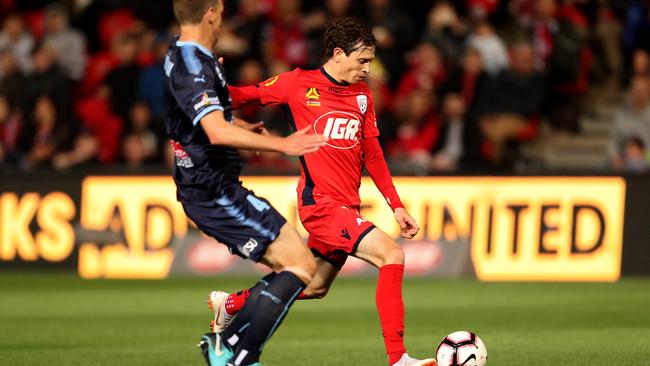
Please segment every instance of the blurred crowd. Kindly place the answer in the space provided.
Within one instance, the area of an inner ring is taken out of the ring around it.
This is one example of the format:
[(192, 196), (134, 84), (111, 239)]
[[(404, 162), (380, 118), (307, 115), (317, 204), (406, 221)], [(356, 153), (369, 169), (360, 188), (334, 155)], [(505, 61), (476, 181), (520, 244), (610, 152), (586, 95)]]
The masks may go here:
[[(370, 25), (377, 40), (377, 56), (367, 82), (372, 89), (386, 158), (399, 171), (415, 174), (500, 171), (511, 167), (522, 157), (521, 145), (537, 139), (541, 125), (580, 135), (580, 118), (585, 112), (585, 99), (595, 87), (624, 96), (614, 117), (608, 159), (612, 168), (639, 171), (648, 170), (650, 137), (650, 0), (420, 0), (414, 1), (364, 0), (225, 0), (224, 25), (216, 53), (224, 57), (229, 82), (237, 85), (252, 84), (296, 67), (317, 68), (323, 63), (321, 40), (326, 21), (337, 17), (354, 16)], [(37, 0), (0, 0), (0, 166), (27, 170), (46, 166), (58, 169), (93, 166), (126, 166), (135, 168), (170, 164), (170, 150), (164, 127), (163, 64), (168, 45), (179, 30), (173, 19), (172, 0), (71, 0), (58, 2)], [(279, 172), (296, 172), (296, 161), (276, 154), (244, 153), (251, 167)], [(289, 134), (288, 123), (277, 109), (247, 108), (239, 116), (250, 121), (264, 121), (272, 133)]]

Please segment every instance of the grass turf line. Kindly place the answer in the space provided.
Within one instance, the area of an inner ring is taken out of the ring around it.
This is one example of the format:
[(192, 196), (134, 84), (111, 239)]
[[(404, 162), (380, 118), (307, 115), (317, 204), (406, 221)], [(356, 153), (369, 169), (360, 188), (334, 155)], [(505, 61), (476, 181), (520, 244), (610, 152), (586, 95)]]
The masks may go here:
[[(416, 357), (431, 356), (440, 339), (446, 334), (456, 330), (474, 330), (488, 346), (489, 366), (532, 365), (539, 366), (574, 365), (605, 366), (646, 364), (650, 358), (650, 278), (632, 278), (612, 284), (548, 283), (481, 283), (471, 280), (406, 279), (404, 294), (406, 308), (406, 344), (410, 354)], [(203, 302), (207, 294), (214, 287), (232, 291), (254, 283), (254, 279), (218, 278), (173, 279), (162, 281), (84, 281), (71, 274), (49, 273), (4, 273), (0, 274), (0, 365), (111, 365), (202, 365), (203, 361), (195, 344), (208, 328), (210, 314)], [(318, 366), (382, 365), (386, 363), (377, 314), (374, 305), (375, 278), (351, 279), (337, 279), (326, 299), (297, 302), (280, 329), (268, 344), (262, 359), (266, 366)]]

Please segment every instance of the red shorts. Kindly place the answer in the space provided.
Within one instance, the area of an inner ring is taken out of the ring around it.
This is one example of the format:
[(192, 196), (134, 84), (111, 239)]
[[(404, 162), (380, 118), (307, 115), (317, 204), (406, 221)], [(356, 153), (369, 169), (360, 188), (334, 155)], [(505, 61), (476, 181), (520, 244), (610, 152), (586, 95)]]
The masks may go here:
[(340, 269), (346, 261), (348, 255), (355, 253), (360, 241), (376, 226), (359, 214), (358, 208), (332, 203), (303, 206), (299, 211), (301, 222), (310, 235), (307, 244), (314, 254)]

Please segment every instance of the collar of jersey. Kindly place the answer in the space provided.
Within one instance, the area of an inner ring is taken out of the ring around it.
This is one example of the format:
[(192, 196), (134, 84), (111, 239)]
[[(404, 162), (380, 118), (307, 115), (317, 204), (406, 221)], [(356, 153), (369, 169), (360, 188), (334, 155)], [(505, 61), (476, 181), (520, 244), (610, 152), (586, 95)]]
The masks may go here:
[(349, 83), (345, 82), (342, 83), (333, 78), (330, 74), (328, 74), (324, 67), (322, 67), (319, 69), (322, 74), (330, 80), (330, 81), (338, 86), (349, 86)]
[(195, 42), (187, 41), (178, 41), (177, 39), (176, 44), (178, 47), (187, 46), (193, 46), (197, 48), (202, 52), (212, 58), (214, 58), (213, 54), (207, 49), (203, 46)]

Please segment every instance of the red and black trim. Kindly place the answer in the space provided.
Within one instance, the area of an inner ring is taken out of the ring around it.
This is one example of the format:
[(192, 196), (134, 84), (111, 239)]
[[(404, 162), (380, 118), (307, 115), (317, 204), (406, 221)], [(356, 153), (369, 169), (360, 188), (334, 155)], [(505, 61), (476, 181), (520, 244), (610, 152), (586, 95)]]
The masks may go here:
[(324, 68), (325, 67), (321, 67), (319, 70), (325, 77), (333, 83), (338, 86), (349, 86), (350, 84), (346, 82), (340, 82), (335, 79), (329, 74), (327, 72)]
[[(314, 183), (312, 179), (304, 157), (300, 155), (299, 160), (303, 168), (305, 175), (305, 187), (301, 193), (302, 202), (303, 206), (315, 205), (315, 201), (313, 195)], [(297, 126), (293, 117), (290, 107), (286, 104), (282, 105), (282, 109), (290, 123), (291, 127), (294, 131), (297, 131)]]
[(314, 256), (315, 257), (319, 258), (327, 262), (339, 270), (341, 269), (344, 263), (342, 264), (338, 263), (324, 255), (315, 249), (311, 247), (311, 251)]
[(375, 228), (375, 225), (372, 225), (362, 232), (356, 240), (352, 250), (350, 254), (352, 254), (356, 253), (357, 250), (360, 243), (365, 236), (371, 231)]

